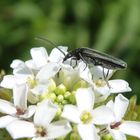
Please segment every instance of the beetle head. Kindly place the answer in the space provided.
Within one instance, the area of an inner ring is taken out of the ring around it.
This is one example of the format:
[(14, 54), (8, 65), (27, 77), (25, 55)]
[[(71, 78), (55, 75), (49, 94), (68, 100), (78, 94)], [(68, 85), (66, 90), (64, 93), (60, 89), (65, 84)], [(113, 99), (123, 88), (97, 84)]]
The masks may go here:
[(63, 62), (72, 57), (73, 57), (73, 53), (71, 52), (70, 52), (64, 57)]
[(76, 50), (73, 50), (69, 52), (68, 53), (65, 57), (64, 56), (63, 62), (70, 58), (75, 58), (73, 59), (79, 60), (80, 59), (79, 54), (80, 50), (79, 52), (79, 49), (74, 49)]

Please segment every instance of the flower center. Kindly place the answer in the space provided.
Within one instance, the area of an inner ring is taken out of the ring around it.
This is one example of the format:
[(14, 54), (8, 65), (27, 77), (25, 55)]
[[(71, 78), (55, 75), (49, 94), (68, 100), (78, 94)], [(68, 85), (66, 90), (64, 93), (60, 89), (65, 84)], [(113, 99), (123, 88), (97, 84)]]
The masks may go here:
[(106, 85), (106, 82), (104, 81), (105, 80), (99, 79), (95, 81), (95, 85), (98, 87), (102, 87)]
[(36, 135), (39, 137), (44, 137), (48, 134), (47, 133), (46, 129), (41, 126), (37, 126), (36, 129)]
[(25, 112), (26, 111), (18, 107), (16, 107), (16, 112), (17, 110), (16, 115), (24, 115)]
[(112, 123), (110, 126), (111, 129), (118, 129), (121, 124), (121, 122), (114, 122), (116, 123)]
[(33, 78), (35, 77), (28, 77), (27, 80), (27, 84), (28, 84), (30, 88), (34, 88), (36, 85), (37, 84), (35, 79)]
[(80, 117), (81, 121), (85, 124), (91, 122), (92, 118), (92, 116), (90, 112), (86, 111), (82, 112), (82, 113)]

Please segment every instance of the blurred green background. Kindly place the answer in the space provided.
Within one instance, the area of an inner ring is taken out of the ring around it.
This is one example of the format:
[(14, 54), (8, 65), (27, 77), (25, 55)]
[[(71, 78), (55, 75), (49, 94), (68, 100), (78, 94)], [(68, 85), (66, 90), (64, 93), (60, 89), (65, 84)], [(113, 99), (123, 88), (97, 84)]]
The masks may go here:
[(120, 58), (127, 62), (128, 66), (127, 70), (123, 71), (118, 71), (113, 77), (127, 80), (132, 88), (133, 92), (124, 94), (131, 96), (135, 94), (139, 95), (139, 104), (140, 102), (140, 0), (69, 0), (5, 0), (1, 0), (0, 3), (0, 69), (4, 69), (8, 73), (12, 72), (9, 66), (13, 59), (18, 59), (26, 60), (30, 58), (29, 52), (30, 48), (40, 46), (45, 46), (49, 51), (53, 48), (46, 42), (33, 39), (36, 37), (40, 37), (47, 38), (53, 42), (59, 45), (64, 45), (69, 46), (69, 49), (80, 47), (90, 47), (104, 52)]

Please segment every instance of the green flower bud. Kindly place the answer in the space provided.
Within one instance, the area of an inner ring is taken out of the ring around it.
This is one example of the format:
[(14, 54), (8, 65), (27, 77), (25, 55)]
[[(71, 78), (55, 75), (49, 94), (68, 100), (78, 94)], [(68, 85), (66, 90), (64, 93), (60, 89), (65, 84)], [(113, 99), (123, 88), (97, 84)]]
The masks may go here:
[(61, 107), (59, 107), (56, 113), (56, 117), (54, 118), (59, 118), (61, 115), (62, 111)]
[(55, 90), (56, 88), (56, 84), (54, 80), (52, 79), (48, 80), (50, 81), (50, 86), (49, 84), (48, 90), (51, 92)]
[(75, 94), (74, 90), (71, 95), (70, 95), (68, 99), (70, 102), (70, 103), (75, 104), (76, 104)]
[(113, 140), (111, 135), (109, 134), (107, 134), (101, 137), (103, 138), (101, 139), (106, 140)]
[(62, 103), (64, 105), (68, 104), (69, 102), (67, 100), (63, 100)]
[(79, 137), (78, 133), (74, 133), (76, 132), (70, 134), (70, 140), (80, 140), (80, 135)]
[(60, 103), (64, 100), (64, 96), (62, 95), (58, 95), (56, 99), (57, 102)]
[(67, 99), (70, 97), (71, 93), (71, 92), (68, 91), (64, 93), (64, 98)]
[(39, 96), (40, 100), (45, 100), (43, 99), (49, 98), (49, 94), (47, 90), (46, 92), (45, 92), (41, 95)]
[(79, 81), (74, 85), (73, 90), (76, 90), (80, 88), (86, 88), (87, 87), (87, 83), (83, 80)]
[(55, 100), (54, 104), (57, 105), (59, 105), (59, 103)]
[(59, 94), (63, 95), (66, 91), (66, 87), (62, 84), (60, 84), (60, 85), (56, 87), (55, 92), (57, 95), (61, 95)]
[(55, 93), (49, 93), (49, 98), (50, 98), (53, 103), (56, 99), (57, 98)]

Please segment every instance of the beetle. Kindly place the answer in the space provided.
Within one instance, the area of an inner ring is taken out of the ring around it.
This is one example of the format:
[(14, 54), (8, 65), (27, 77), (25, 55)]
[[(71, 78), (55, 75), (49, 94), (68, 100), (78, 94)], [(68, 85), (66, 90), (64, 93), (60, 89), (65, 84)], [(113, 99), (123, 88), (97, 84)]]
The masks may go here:
[[(72, 60), (76, 60), (76, 66), (77, 64), (77, 60), (82, 60), (86, 65), (85, 69), (87, 66), (87, 65), (91, 63), (96, 66), (102, 66), (103, 68), (103, 73), (104, 79), (106, 82), (108, 87), (110, 88), (110, 86), (107, 80), (107, 77), (109, 73), (109, 70), (117, 70), (126, 69), (127, 67), (127, 63), (122, 60), (102, 52), (89, 48), (84, 48), (85, 47), (81, 48), (77, 48), (73, 50), (68, 52), (68, 54), (64, 56), (63, 62), (70, 58), (71, 58), (71, 63), (72, 61)], [(105, 76), (104, 68), (108, 69), (107, 73)]]
[[(80, 60), (82, 60), (86, 65), (85, 69), (86, 68), (88, 64), (92, 64), (96, 66), (102, 66), (103, 68), (103, 73), (104, 79), (106, 82), (108, 86), (109, 87), (110, 87), (108, 81), (107, 82), (107, 77), (109, 73), (109, 70), (117, 70), (126, 69), (127, 67), (127, 63), (122, 60), (112, 56), (105, 53), (103, 53), (94, 49), (84, 47), (73, 49), (75, 50), (69, 51), (66, 55), (60, 48), (56, 47), (57, 45), (50, 41), (50, 40), (42, 38), (37, 38), (43, 40), (44, 40), (48, 42), (54, 46), (62, 53), (63, 53), (64, 56), (63, 61), (64, 63), (67, 59), (71, 58), (71, 63), (72, 61), (72, 60), (76, 60), (76, 64), (75, 66), (77, 65), (77, 61)], [(108, 69), (108, 71), (106, 75), (105, 76), (104, 68)]]
[(80, 48), (77, 48), (71, 51), (70, 51), (66, 54), (59, 48), (58, 48), (56, 44), (49, 40), (45, 38), (40, 37), (38, 37), (34, 39), (38, 39), (41, 40), (46, 41), (52, 45), (60, 51), (64, 56), (63, 62), (70, 58), (77, 60), (81, 60), (80, 59), (86, 63), (86, 64), (91, 63), (92, 63), (96, 66), (99, 65), (105, 68), (110, 69), (118, 70), (119, 69), (126, 69), (127, 67), (127, 63), (122, 60), (112, 56), (105, 53), (103, 53), (94, 49), (84, 47)]
[(96, 66), (102, 66), (104, 68), (115, 70), (126, 69), (127, 67), (127, 63), (122, 60), (107, 54), (101, 52), (93, 49), (88, 48), (84, 48), (84, 47), (82, 48), (77, 48), (73, 50), (68, 52), (68, 54), (64, 56), (63, 62), (70, 58), (76, 60), (76, 61), (81, 59), (82, 61), (86, 63), (86, 65), (90, 63), (94, 64)]

